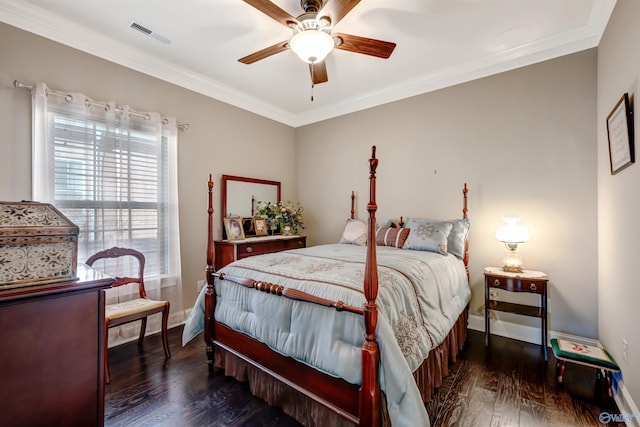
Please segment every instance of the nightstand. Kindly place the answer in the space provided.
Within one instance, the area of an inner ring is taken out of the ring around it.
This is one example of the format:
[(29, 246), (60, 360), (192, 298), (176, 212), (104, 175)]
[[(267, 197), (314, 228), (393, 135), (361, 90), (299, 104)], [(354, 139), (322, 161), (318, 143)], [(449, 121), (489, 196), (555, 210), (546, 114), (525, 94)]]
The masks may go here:
[[(507, 272), (498, 267), (488, 267), (484, 269), (485, 283), (485, 345), (488, 346), (490, 338), (490, 322), (489, 311), (493, 310), (540, 318), (541, 324), (542, 345), (544, 353), (544, 360), (548, 362), (547, 333), (547, 295), (548, 279), (545, 273), (538, 271), (525, 270), (521, 273), (517, 273)], [(523, 292), (536, 294), (540, 295), (540, 306), (535, 306), (491, 300), (490, 293), (490, 288), (496, 288), (511, 292)]]

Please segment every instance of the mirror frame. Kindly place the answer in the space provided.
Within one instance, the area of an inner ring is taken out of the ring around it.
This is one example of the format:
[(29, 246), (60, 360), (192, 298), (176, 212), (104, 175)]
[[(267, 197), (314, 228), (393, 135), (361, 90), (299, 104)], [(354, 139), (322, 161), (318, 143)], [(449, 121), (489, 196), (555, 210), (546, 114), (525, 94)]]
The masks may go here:
[[(221, 210), (222, 216), (222, 222), (227, 215), (227, 203), (228, 187), (227, 185), (228, 181), (236, 181), (252, 183), (256, 184), (275, 185), (277, 188), (277, 202), (281, 202), (281, 182), (261, 179), (244, 177), (228, 175), (222, 175), (221, 180), (221, 200), (222, 206)], [(223, 238), (224, 236), (224, 225), (223, 227)]]

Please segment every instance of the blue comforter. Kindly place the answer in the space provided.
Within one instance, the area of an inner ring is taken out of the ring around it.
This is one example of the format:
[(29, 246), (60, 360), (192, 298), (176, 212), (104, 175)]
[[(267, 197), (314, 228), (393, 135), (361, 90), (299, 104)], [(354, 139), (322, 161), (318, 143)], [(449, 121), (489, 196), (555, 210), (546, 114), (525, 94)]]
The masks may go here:
[[(394, 426), (429, 425), (428, 417), (412, 374), (432, 350), (442, 342), (469, 301), (471, 294), (463, 262), (452, 255), (445, 256), (431, 252), (407, 250), (390, 247), (377, 247), (379, 286), (377, 302), (379, 310), (377, 335), (381, 354), (381, 387), (386, 396), (389, 415)], [(224, 280), (216, 283), (217, 301), (215, 316), (216, 320), (263, 342), (276, 351), (354, 384), (361, 383), (361, 348), (364, 338), (364, 325), (361, 316), (313, 304), (298, 302), (260, 292)], [(227, 274), (274, 283), (362, 308), (365, 301), (363, 287), (366, 247), (346, 244), (331, 244), (252, 257), (237, 261), (219, 270)], [(204, 329), (204, 288), (184, 328), (183, 345)]]

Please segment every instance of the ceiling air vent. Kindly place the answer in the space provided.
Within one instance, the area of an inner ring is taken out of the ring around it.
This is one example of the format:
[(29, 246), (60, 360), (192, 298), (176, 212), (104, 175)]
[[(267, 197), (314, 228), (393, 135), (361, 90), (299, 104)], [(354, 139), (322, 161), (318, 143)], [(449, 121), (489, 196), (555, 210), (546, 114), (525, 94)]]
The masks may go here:
[(130, 27), (147, 35), (150, 35), (152, 32), (153, 31), (149, 29), (136, 22), (132, 22), (130, 25)]
[(132, 21), (129, 26), (133, 29), (153, 38), (165, 44), (170, 44), (171, 40), (151, 30), (138, 22)]

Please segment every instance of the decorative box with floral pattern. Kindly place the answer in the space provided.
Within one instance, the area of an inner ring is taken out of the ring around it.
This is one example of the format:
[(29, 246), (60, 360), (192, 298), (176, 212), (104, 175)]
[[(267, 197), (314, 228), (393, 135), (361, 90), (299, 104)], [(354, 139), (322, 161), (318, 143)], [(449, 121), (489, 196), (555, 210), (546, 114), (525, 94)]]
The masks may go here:
[(0, 202), (0, 289), (20, 287), (75, 279), (77, 271), (78, 228), (53, 206), (49, 204), (30, 202)]

